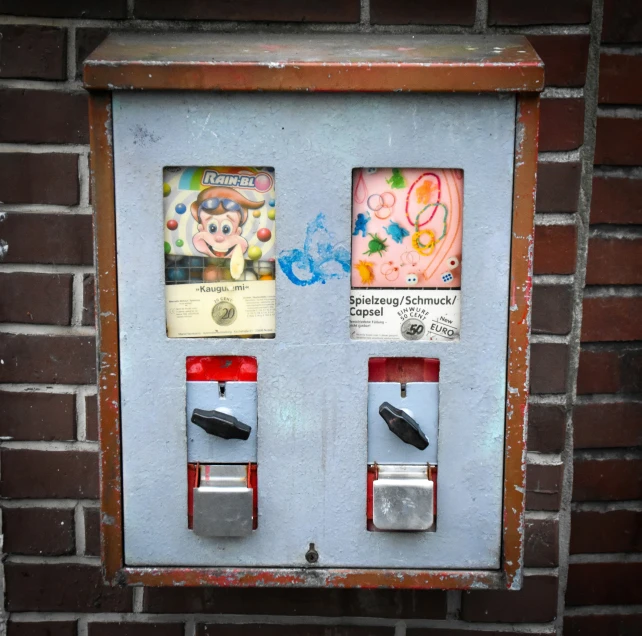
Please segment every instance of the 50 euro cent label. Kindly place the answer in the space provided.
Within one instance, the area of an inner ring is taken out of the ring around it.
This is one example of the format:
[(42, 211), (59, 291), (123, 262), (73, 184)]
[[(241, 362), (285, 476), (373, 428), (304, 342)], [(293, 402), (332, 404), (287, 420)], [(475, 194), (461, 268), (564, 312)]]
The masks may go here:
[(248, 281), (170, 285), (165, 286), (166, 301), (167, 333), (169, 337), (183, 337), (234, 336), (271, 334), (275, 332), (275, 280), (265, 280), (263, 281)]
[(351, 289), (350, 308), (350, 334), (352, 339), (371, 340), (397, 340), (458, 341), (460, 332), (461, 291), (452, 289), (362, 289)]

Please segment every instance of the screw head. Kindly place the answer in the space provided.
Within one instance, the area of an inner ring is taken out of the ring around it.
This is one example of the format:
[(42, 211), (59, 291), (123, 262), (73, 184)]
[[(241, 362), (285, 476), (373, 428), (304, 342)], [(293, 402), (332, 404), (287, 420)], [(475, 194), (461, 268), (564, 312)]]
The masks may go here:
[(305, 555), (306, 561), (311, 564), (317, 563), (319, 559), (319, 555), (315, 548), (314, 543), (310, 543), (309, 548)]

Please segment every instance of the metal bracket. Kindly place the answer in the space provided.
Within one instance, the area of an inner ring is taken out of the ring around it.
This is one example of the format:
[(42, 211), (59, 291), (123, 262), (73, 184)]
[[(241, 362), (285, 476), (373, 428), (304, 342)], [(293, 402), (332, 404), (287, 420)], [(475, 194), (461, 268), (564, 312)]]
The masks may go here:
[[(437, 465), (439, 389), (439, 382), (409, 382), (404, 385), (405, 392), (402, 396), (402, 384), (393, 382), (369, 382), (368, 390), (368, 464)], [(379, 412), (379, 407), (384, 402), (388, 402), (394, 406), (409, 413), (421, 428), (430, 442), (427, 448), (420, 450), (404, 442), (392, 433)]]
[[(257, 462), (257, 382), (231, 381), (223, 383), (212, 381), (188, 381), (186, 385), (187, 457), (191, 463), (244, 464)], [(234, 416), (252, 428), (248, 439), (223, 439), (209, 434), (191, 421), (193, 409), (218, 410)]]

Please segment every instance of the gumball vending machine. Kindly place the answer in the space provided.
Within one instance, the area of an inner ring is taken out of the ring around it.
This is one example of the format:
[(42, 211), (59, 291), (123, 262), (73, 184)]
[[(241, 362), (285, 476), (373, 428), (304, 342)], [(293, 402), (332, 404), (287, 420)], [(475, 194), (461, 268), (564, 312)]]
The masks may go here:
[(543, 64), (522, 36), (269, 35), (111, 35), (85, 63), (84, 80), (90, 95), (92, 185), (95, 208), (99, 332), (102, 556), (108, 581), (137, 585), (289, 586), (520, 589), (522, 579), (525, 445), (539, 94), (543, 86)]

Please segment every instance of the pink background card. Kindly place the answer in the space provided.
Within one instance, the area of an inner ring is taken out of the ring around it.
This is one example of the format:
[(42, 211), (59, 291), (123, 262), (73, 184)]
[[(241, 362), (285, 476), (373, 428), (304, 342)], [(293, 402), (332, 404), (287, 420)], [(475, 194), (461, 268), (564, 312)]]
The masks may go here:
[(415, 288), (419, 287), (456, 288), (460, 286), (461, 276), (463, 191), (463, 171), (458, 169), (376, 168), (363, 168), (353, 170), (352, 259), (352, 287)]

